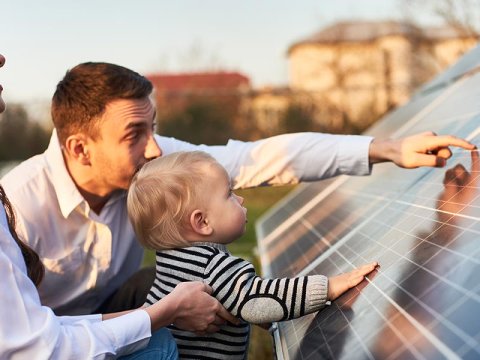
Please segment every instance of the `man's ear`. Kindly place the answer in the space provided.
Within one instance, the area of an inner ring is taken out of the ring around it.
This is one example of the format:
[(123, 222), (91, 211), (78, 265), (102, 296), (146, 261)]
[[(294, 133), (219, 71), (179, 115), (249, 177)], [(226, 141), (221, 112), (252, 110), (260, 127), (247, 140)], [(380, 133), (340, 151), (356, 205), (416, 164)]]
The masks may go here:
[(208, 236), (212, 234), (213, 233), (213, 229), (210, 224), (204, 212), (198, 209), (196, 209), (191, 213), (190, 218), (190, 223), (192, 230), (196, 233), (204, 236)]
[(66, 140), (65, 145), (65, 149), (67, 153), (67, 156), (77, 161), (83, 165), (91, 165), (90, 156), (88, 149), (88, 144), (87, 137), (83, 134), (77, 134), (69, 136)]

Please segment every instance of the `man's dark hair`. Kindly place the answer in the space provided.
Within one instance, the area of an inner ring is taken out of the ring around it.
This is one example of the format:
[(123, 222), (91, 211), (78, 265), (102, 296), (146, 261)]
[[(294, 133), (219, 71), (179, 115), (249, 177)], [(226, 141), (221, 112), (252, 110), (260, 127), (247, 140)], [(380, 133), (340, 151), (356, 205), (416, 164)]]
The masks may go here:
[(52, 118), (61, 144), (64, 144), (69, 135), (82, 132), (94, 138), (98, 135), (98, 124), (100, 116), (104, 113), (107, 104), (113, 100), (126, 99), (141, 99), (149, 96), (153, 88), (151, 82), (143, 76), (129, 69), (115, 64), (96, 62), (86, 62), (78, 65), (68, 71), (64, 77), (58, 84), (52, 99)]

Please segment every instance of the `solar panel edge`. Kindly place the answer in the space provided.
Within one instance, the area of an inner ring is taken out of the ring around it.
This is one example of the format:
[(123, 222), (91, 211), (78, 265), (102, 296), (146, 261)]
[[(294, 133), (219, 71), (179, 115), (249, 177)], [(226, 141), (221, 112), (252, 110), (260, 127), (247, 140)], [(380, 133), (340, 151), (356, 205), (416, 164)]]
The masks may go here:
[[(451, 83), (456, 81), (460, 77), (468, 73), (477, 67), (478, 67), (478, 63), (474, 62), (475, 65), (468, 64), (470, 60), (480, 57), (480, 46), (477, 45), (471, 49), (466, 53), (455, 63), (441, 73), (436, 76), (430, 81), (419, 89), (412, 97), (423, 96), (433, 89), (442, 86), (447, 86)], [(456, 70), (464, 66), (465, 66), (464, 70)]]
[[(262, 223), (267, 219), (271, 217), (278, 209), (282, 207), (291, 199), (295, 197), (304, 190), (308, 183), (299, 183), (295, 188), (271, 207), (263, 214), (258, 218), (257, 223), (257, 224), (261, 224)], [(264, 238), (265, 236), (262, 231), (261, 228), (259, 233), (257, 233), (257, 238), (259, 237)]]

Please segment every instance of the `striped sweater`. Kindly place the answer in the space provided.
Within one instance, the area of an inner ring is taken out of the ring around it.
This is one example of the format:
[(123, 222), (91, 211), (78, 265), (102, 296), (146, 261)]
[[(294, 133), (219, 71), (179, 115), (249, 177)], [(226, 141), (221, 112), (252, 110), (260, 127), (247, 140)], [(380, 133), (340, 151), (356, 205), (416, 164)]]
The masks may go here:
[(229, 312), (243, 320), (240, 325), (225, 324), (217, 333), (201, 336), (179, 329), (172, 325), (169, 327), (176, 340), (181, 359), (246, 359), (250, 329), (249, 323), (259, 324), (296, 318), (321, 309), (327, 300), (328, 280), (324, 275), (316, 275), (291, 279), (263, 279), (256, 275), (253, 265), (245, 260), (232, 256), (223, 244), (203, 243), (192, 247), (156, 252), (156, 277), (146, 301), (149, 305), (154, 303), (171, 292), (178, 283), (188, 281), (203, 281), (212, 287), (213, 294)]

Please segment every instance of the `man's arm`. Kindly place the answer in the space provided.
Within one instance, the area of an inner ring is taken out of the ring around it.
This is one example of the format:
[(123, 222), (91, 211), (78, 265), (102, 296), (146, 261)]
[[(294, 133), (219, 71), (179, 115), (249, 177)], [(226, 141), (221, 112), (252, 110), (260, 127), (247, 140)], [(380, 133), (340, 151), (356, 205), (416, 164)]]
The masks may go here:
[(235, 188), (246, 188), (259, 186), (272, 185), (294, 184), (303, 181), (314, 181), (343, 174), (354, 175), (366, 175), (370, 173), (368, 158), (368, 151), (372, 138), (365, 136), (335, 135), (315, 133), (296, 133), (276, 136), (261, 140), (250, 142), (231, 140), (224, 146), (193, 145), (176, 139), (156, 136), (157, 141), (162, 149), (163, 154), (179, 151), (203, 150), (209, 153), (217, 159), (226, 169), (230, 176), (234, 181)]
[(429, 132), (400, 139), (375, 140), (368, 136), (338, 135), (315, 133), (305, 133), (285, 134), (251, 142), (244, 142), (231, 140), (224, 146), (193, 145), (176, 139), (156, 136), (157, 141), (165, 154), (178, 151), (202, 150), (212, 154), (227, 170), (234, 183), (235, 188), (246, 188), (259, 186), (293, 184), (303, 181), (315, 181), (339, 175), (366, 175), (370, 173), (371, 165), (376, 163), (390, 161), (401, 167), (412, 168), (423, 166), (442, 166), (451, 155), (450, 146), (457, 146), (471, 151), (475, 146), (464, 140), (451, 136), (438, 136)]

